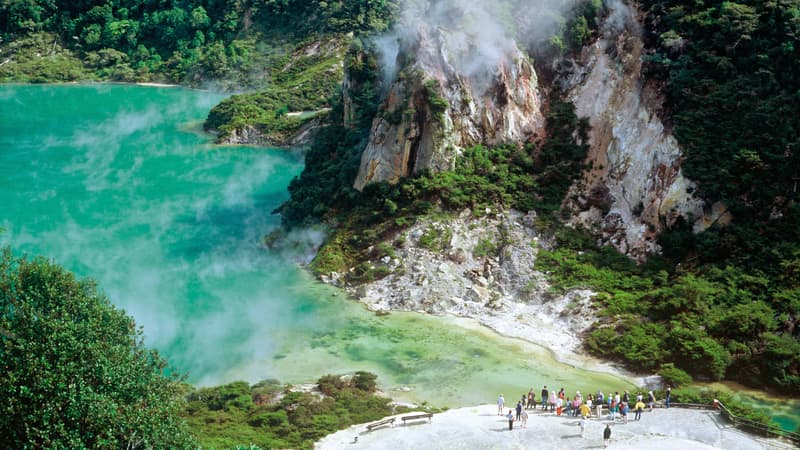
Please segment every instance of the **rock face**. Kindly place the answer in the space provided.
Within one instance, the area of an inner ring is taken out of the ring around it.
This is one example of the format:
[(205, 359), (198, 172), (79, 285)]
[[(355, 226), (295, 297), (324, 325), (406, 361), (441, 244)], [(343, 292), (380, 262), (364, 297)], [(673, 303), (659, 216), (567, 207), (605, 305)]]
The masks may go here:
[(389, 275), (379, 280), (358, 286), (341, 285), (341, 275), (334, 273), (322, 277), (323, 281), (342, 287), (374, 311), (416, 311), (473, 318), (505, 335), (524, 339), (557, 349), (559, 360), (587, 363), (581, 355), (579, 336), (596, 321), (590, 304), (593, 291), (575, 290), (563, 295), (550, 294), (545, 274), (536, 269), (536, 259), (539, 249), (552, 246), (534, 227), (535, 213), (507, 212), (476, 218), (468, 210), (456, 217), (422, 220), (396, 237), (394, 255), (370, 261), (371, 266), (387, 268)]
[(451, 170), (463, 147), (479, 144), (493, 145), (508, 142), (520, 143), (534, 139), (540, 135), (544, 124), (536, 74), (528, 58), (514, 44), (493, 64), (484, 60), (485, 65), (476, 64), (480, 58), (462, 36), (454, 36), (440, 28), (421, 24), (412, 40), (401, 43), (396, 64), (401, 70), (389, 88), (378, 115), (373, 122), (368, 143), (363, 153), (354, 188), (361, 190), (366, 184), (383, 181), (395, 183), (401, 178), (427, 170), (436, 171)]
[(219, 144), (226, 145), (249, 145), (278, 147), (282, 148), (287, 147), (304, 147), (310, 144), (315, 131), (322, 125), (322, 119), (318, 117), (304, 123), (295, 133), (284, 137), (273, 134), (269, 135), (263, 132), (253, 125), (246, 125), (239, 128), (232, 129), (229, 134), (219, 140)]
[(603, 243), (609, 243), (632, 258), (643, 260), (647, 255), (658, 252), (657, 235), (681, 217), (692, 222), (696, 231), (704, 229), (724, 215), (724, 207), (717, 205), (707, 209), (703, 200), (692, 196), (696, 186), (681, 173), (682, 153), (677, 141), (657, 115), (664, 101), (654, 86), (647, 85), (642, 75), (643, 43), (631, 11), (626, 8), (615, 17), (627, 17), (626, 25), (607, 23), (604, 35), (592, 46), (586, 47), (565, 83), (569, 99), (575, 103), (577, 116), (590, 118), (590, 151), (587, 162), (590, 168), (572, 188), (564, 205), (573, 212), (571, 223), (582, 225), (597, 235)]

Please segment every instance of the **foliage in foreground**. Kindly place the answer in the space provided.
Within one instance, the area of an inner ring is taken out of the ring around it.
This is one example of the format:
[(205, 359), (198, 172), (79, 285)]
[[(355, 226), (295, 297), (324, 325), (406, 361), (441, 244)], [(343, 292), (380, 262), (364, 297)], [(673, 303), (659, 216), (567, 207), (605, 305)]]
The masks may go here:
[(195, 445), (178, 414), (181, 407), (182, 386), (178, 377), (165, 375), (166, 363), (155, 351), (144, 348), (141, 332), (130, 317), (113, 306), (91, 281), (78, 279), (62, 268), (45, 260), (14, 259), (6, 248), (0, 258), (0, 363), (3, 375), (0, 379), (0, 397), (4, 406), (0, 418), (0, 441), (9, 448), (190, 448)]
[(254, 445), (263, 448), (313, 448), (313, 443), (326, 435), (355, 424), (372, 421), (394, 413), (388, 399), (375, 395), (375, 375), (358, 371), (351, 379), (330, 375), (319, 378), (316, 392), (301, 392), (279, 385), (277, 381), (264, 381), (251, 386), (244, 382), (237, 382), (217, 387), (197, 389), (188, 396), (188, 401), (184, 414), (202, 446), (212, 448), (230, 448)]

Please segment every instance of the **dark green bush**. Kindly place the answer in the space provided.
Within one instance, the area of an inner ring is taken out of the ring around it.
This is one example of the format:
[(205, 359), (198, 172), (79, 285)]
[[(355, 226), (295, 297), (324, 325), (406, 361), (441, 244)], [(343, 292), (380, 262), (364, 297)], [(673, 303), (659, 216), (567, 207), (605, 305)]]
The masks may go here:
[[(247, 447), (253, 444), (262, 448), (296, 448), (311, 449), (315, 441), (326, 435), (356, 423), (368, 422), (392, 414), (389, 399), (375, 396), (376, 376), (366, 372), (357, 372), (349, 381), (344, 377), (329, 375), (321, 377), (318, 382), (318, 388), (323, 397), (311, 393), (291, 391), (287, 388), (283, 388), (282, 398), (276, 402), (272, 397), (266, 398), (260, 395), (265, 386), (273, 390), (279, 387), (274, 382), (260, 383), (250, 387), (244, 381), (216, 387), (196, 390), (188, 395), (188, 404), (184, 414), (202, 446), (217, 448)], [(258, 404), (252, 399), (260, 399)]]

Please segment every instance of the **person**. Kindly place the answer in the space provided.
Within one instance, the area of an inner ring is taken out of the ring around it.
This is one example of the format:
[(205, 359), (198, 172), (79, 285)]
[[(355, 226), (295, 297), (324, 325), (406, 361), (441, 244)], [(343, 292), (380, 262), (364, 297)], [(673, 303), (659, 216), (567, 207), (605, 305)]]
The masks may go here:
[(597, 402), (602, 404), (605, 400), (605, 396), (602, 390), (598, 390), (598, 391), (595, 398)]
[(615, 391), (614, 398), (613, 398), (615, 403), (619, 404), (621, 400), (620, 396), (618, 392), (619, 391)]
[(641, 415), (645, 407), (645, 406), (644, 402), (640, 399), (635, 405), (635, 421), (639, 421), (641, 419)]
[(654, 407), (654, 404), (656, 400), (654, 394), (652, 390), (651, 389), (648, 393), (648, 400), (649, 408), (650, 412), (652, 412)]
[(584, 417), (583, 419), (579, 421), (580, 432), (580, 436), (583, 437), (585, 430), (586, 421)]
[(519, 401), (516, 406), (516, 420), (521, 420), (521, 415), (523, 408), (522, 402), (520, 401)]
[(589, 411), (588, 413), (588, 417), (591, 418), (591, 417), (593, 410), (594, 403), (591, 395), (590, 394), (590, 398), (587, 400), (586, 405)]
[(671, 386), (668, 386), (666, 392), (665, 398), (665, 402), (666, 408), (670, 408), (671, 396)]
[(557, 397), (556, 398), (556, 393), (554, 390), (550, 392), (549, 397), (550, 410), (552, 413), (555, 409)]
[(504, 408), (504, 405), (505, 401), (502, 393), (501, 393), (497, 401), (498, 407), (498, 415), (502, 415), (502, 412)]
[(607, 423), (606, 427), (603, 432), (604, 446), (604, 447), (608, 447), (609, 443), (610, 443), (611, 433), (610, 425), (608, 424)]
[(584, 420), (588, 418), (591, 414), (591, 407), (588, 402), (581, 405), (579, 406), (581, 415)]
[(549, 396), (549, 392), (546, 385), (545, 385), (541, 392), (541, 395), (542, 409), (546, 411), (547, 407), (547, 404)]
[(603, 403), (602, 401), (598, 401), (596, 404), (596, 413), (598, 420), (601, 418), (602, 412)]
[(526, 410), (524, 410), (522, 411), (521, 420), (521, 424), (522, 428), (526, 428), (527, 426), (527, 421), (529, 416)]
[(622, 398), (622, 402), (625, 403), (629, 403), (630, 401), (629, 393), (626, 389), (626, 391), (624, 391), (624, 394)]
[(536, 409), (535, 397), (535, 393), (532, 387), (527, 395), (527, 408), (531, 408)]
[(629, 407), (628, 403), (623, 401), (620, 405), (620, 413), (625, 424), (629, 423), (628, 422), (628, 417)]
[(611, 402), (609, 409), (609, 419), (613, 421), (616, 420), (616, 413), (618, 408), (618, 404), (617, 404), (612, 397)]
[(563, 401), (560, 397), (556, 399), (556, 412), (557, 416), (560, 416), (562, 412)]
[(508, 414), (506, 416), (508, 420), (509, 425), (509, 429), (510, 431), (513, 430), (514, 417), (513, 410), (509, 409), (508, 412)]
[(579, 411), (582, 404), (581, 398), (580, 397), (576, 395), (573, 401), (573, 417), (577, 417), (580, 411)]

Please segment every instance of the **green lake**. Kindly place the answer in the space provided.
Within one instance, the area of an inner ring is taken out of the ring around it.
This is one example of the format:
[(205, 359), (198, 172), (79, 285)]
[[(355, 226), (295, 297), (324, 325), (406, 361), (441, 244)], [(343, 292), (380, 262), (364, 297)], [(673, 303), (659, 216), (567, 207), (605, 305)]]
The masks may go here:
[[(510, 402), (532, 387), (565, 386), (568, 391), (620, 390), (630, 385), (627, 380), (558, 363), (548, 350), (525, 342), (503, 338), (466, 320), (411, 314), (376, 316), (332, 288), (318, 283), (300, 267), (310, 254), (273, 251), (262, 246), (262, 237), (279, 225), (280, 218), (270, 213), (288, 197), (287, 184), (303, 169), (302, 153), (268, 148), (216, 146), (201, 130), (202, 119), (224, 95), (193, 90), (125, 85), (0, 85), (0, 244), (10, 246), (16, 254), (44, 255), (78, 274), (96, 279), (113, 303), (127, 311), (143, 327), (147, 343), (159, 349), (176, 371), (187, 373), (190, 382), (205, 386), (242, 379), (252, 382), (272, 377), (288, 383), (312, 382), (324, 374), (366, 370), (379, 374), (379, 384), (393, 397), (451, 407), (493, 401), (501, 391)], [(322, 239), (317, 232), (305, 231), (299, 238), (311, 242)]]

